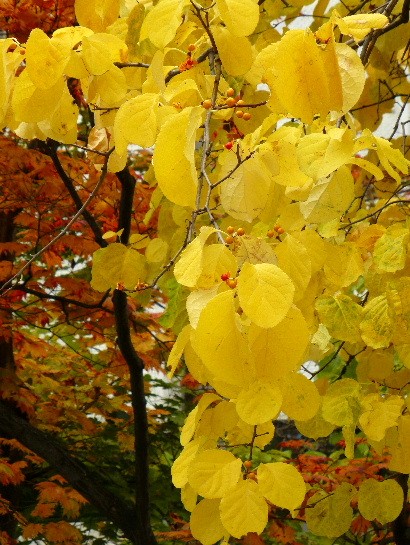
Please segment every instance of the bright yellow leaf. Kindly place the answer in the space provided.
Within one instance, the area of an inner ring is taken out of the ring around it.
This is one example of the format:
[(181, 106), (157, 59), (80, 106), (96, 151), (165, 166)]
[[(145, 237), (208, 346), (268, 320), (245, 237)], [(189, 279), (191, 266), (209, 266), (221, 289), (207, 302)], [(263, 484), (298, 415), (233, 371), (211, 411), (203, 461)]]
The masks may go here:
[(278, 267), (272, 264), (262, 263), (254, 265), (249, 263), (244, 263), (239, 275), (238, 286), (238, 293), (240, 305), (249, 318), (257, 325), (264, 328), (268, 328), (276, 326), (281, 321), (282, 321), (290, 309), (292, 304), (295, 288), (289, 276)]
[(360, 329), (363, 341), (369, 346), (375, 349), (380, 348), (389, 347), (394, 330), (394, 316), (392, 310), (389, 305), (386, 295), (380, 295), (367, 302), (364, 308), (363, 317), (360, 325)]
[(233, 35), (238, 37), (247, 36), (253, 33), (258, 23), (259, 17), (259, 8), (257, 0), (216, 0), (216, 6), (222, 20), (226, 25), (228, 29)]
[(388, 272), (395, 272), (404, 268), (407, 254), (407, 246), (409, 238), (409, 229), (397, 224), (387, 228), (385, 233), (376, 241), (373, 254), (373, 259), (378, 270)]
[(185, 6), (188, 2), (181, 0), (160, 0), (147, 14), (143, 21), (140, 33), (140, 40), (149, 39), (152, 44), (159, 49), (164, 49), (167, 44), (175, 37), (176, 32), (182, 21), (182, 14)]
[(174, 268), (174, 274), (176, 279), (179, 283), (188, 287), (194, 287), (202, 273), (203, 259), (204, 259), (203, 252), (204, 245), (211, 234), (215, 232), (215, 228), (203, 226), (201, 229), (200, 233), (183, 251)]
[(261, 493), (265, 496), (267, 500), (279, 507), (290, 510), (295, 509), (301, 505), (304, 499), (306, 492), (306, 486), (303, 477), (294, 466), (281, 462), (260, 464), (258, 468), (258, 482)]
[(205, 498), (219, 498), (224, 496), (239, 480), (241, 473), (241, 460), (237, 458), (230, 452), (216, 449), (210, 449), (201, 452), (197, 455), (190, 468), (188, 475), (189, 483), (196, 492)]
[(76, 0), (75, 5), (75, 10), (76, 18), (80, 25), (82, 25), (91, 29), (95, 32), (102, 32), (118, 18), (120, 9), (121, 0)]
[(348, 16), (342, 18), (338, 17), (334, 17), (334, 22), (338, 25), (342, 34), (350, 35), (357, 41), (362, 40), (373, 29), (381, 29), (389, 22), (388, 18), (383, 14), (379, 13), (371, 13), (367, 14), (359, 14)]
[(34, 28), (31, 32), (26, 45), (26, 61), (27, 65), (26, 69), (31, 80), (37, 89), (49, 89), (55, 85), (62, 76), (68, 60), (69, 47), (65, 47), (57, 48), (49, 37), (40, 28)]
[(196, 505), (192, 512), (190, 520), (190, 527), (193, 537), (199, 541), (204, 545), (211, 545), (220, 540), (225, 535), (226, 531), (221, 521), (219, 508), (220, 506), (220, 499), (204, 499)]
[(396, 426), (404, 403), (403, 397), (396, 395), (389, 396), (386, 398), (382, 398), (377, 394), (368, 394), (361, 402), (364, 409), (363, 413), (359, 419), (359, 423), (366, 436), (373, 441), (381, 441), (384, 437), (388, 428)]
[(192, 346), (209, 370), (216, 378), (234, 385), (246, 385), (248, 373), (246, 369), (247, 353), (247, 347), (244, 337), (240, 330), (234, 306), (234, 293), (230, 291), (225, 291), (213, 298), (202, 311), (196, 329), (191, 337)]
[(262, 424), (273, 419), (279, 414), (281, 407), (283, 398), (279, 387), (274, 384), (270, 384), (263, 381), (255, 381), (246, 389), (241, 390), (236, 402), (236, 409), (241, 419), (245, 422), (252, 425)]
[(202, 122), (204, 109), (200, 107), (188, 107), (177, 114), (168, 118), (162, 126), (156, 141), (153, 159), (155, 175), (159, 186), (166, 197), (172, 202), (181, 206), (188, 206), (194, 209), (198, 181), (198, 177), (195, 165), (195, 142), (196, 132)]
[(233, 76), (240, 76), (246, 74), (252, 65), (253, 57), (252, 48), (248, 39), (244, 36), (238, 37), (231, 33), (226, 27), (220, 26), (215, 26), (211, 28), (218, 49), (218, 53), (221, 59), (224, 70), (229, 74)]
[(351, 342), (361, 342), (361, 337), (359, 327), (363, 313), (363, 307), (353, 301), (351, 297), (343, 294), (338, 294), (335, 296), (325, 296), (321, 297), (316, 300), (315, 307), (319, 315), (320, 320), (327, 328), (330, 334), (336, 339)]
[(254, 532), (258, 534), (262, 533), (268, 521), (268, 507), (259, 489), (258, 485), (253, 481), (248, 479), (239, 481), (236, 486), (226, 493), (221, 501), (220, 508), (221, 519), (223, 525), (232, 536), (239, 538), (250, 532)]
[(291, 419), (301, 421), (306, 421), (311, 419), (316, 415), (320, 408), (321, 403), (321, 399), (315, 383), (311, 381), (304, 375), (297, 373), (291, 373), (283, 376), (279, 383), (283, 396), (283, 402), (281, 410)]

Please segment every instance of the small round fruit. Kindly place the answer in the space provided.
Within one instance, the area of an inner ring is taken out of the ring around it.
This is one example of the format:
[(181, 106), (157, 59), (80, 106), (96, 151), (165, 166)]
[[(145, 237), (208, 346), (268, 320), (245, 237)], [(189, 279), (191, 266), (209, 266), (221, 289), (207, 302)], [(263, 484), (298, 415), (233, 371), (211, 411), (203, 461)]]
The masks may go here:
[(278, 235), (284, 234), (285, 233), (285, 229), (283, 227), (279, 227), (277, 230)]
[(227, 89), (226, 94), (229, 97), (233, 97), (235, 94), (235, 90), (231, 87)]
[(241, 227), (240, 226), (237, 230), (237, 235), (242, 236), (245, 234), (245, 230)]
[(233, 145), (233, 141), (230, 141), (228, 142), (224, 145), (225, 149), (230, 150), (232, 149)]
[(228, 234), (232, 235), (235, 232), (235, 228), (232, 226), (228, 226), (226, 230)]
[(254, 480), (256, 480), (256, 473), (252, 472), (251, 472), (249, 473), (248, 474), (248, 478)]
[(237, 110), (236, 112), (236, 116), (239, 118), (243, 118), (244, 116), (244, 112), (241, 110)]
[(231, 274), (229, 271), (220, 275), (222, 276), (220, 277), (222, 281), (226, 281), (230, 278)]
[(228, 245), (233, 244), (234, 240), (234, 238), (230, 235), (228, 235), (225, 240), (225, 241)]
[(202, 106), (206, 109), (211, 109), (212, 107), (212, 101), (209, 99), (207, 99), (202, 102)]
[(251, 119), (252, 115), (248, 112), (245, 112), (243, 115), (243, 119), (246, 121)]
[(251, 460), (246, 460), (244, 463), (245, 468), (249, 469), (250, 468), (251, 468), (253, 464)]
[(192, 52), (196, 50), (196, 45), (191, 43), (192, 44), (189, 44), (187, 48), (189, 52)]
[(232, 289), (236, 288), (237, 284), (237, 279), (233, 279), (231, 278), (227, 280), (226, 283), (228, 286), (229, 287)]
[(267, 237), (272, 238), (276, 235), (276, 232), (273, 230), (269, 230), (267, 233)]
[(241, 99), (240, 99), (236, 102), (237, 106), (241, 106), (245, 105), (245, 101)]
[(228, 97), (225, 102), (225, 104), (229, 107), (233, 107), (236, 103), (235, 99), (232, 97)]

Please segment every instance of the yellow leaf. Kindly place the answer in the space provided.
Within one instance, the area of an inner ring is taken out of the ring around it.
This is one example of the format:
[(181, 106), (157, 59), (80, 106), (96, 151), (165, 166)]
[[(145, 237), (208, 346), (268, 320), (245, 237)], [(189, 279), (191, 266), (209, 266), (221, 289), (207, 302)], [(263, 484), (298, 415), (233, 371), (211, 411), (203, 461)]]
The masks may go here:
[(239, 275), (238, 286), (238, 293), (240, 305), (249, 318), (257, 325), (264, 328), (274, 327), (283, 320), (290, 309), (292, 304), (295, 288), (289, 276), (278, 267), (272, 264), (262, 263), (254, 265), (249, 263), (244, 263)]
[(27, 123), (36, 123), (48, 118), (52, 112), (51, 104), (54, 104), (56, 97), (60, 97), (63, 93), (66, 85), (62, 78), (57, 81), (51, 88), (45, 89), (38, 89), (31, 80), (25, 69), (20, 76), (16, 79), (11, 103), (14, 115), (17, 121), (23, 121)]
[(35, 86), (40, 89), (49, 89), (55, 85), (62, 76), (68, 59), (69, 47), (62, 48), (58, 48), (53, 44), (51, 39), (39, 28), (35, 28), (31, 32), (26, 45), (26, 61), (27, 65), (26, 69), (31, 80)]
[(236, 409), (239, 416), (243, 421), (249, 424), (254, 425), (262, 424), (273, 419), (279, 414), (282, 403), (282, 394), (278, 386), (261, 381), (255, 381), (246, 389), (242, 389), (236, 401)]
[(366, 79), (366, 72), (360, 58), (352, 48), (343, 43), (336, 43), (335, 48), (340, 76), (343, 101), (342, 110), (343, 113), (347, 112), (356, 105), (362, 94)]
[(78, 23), (83, 26), (91, 29), (95, 32), (102, 32), (110, 25), (115, 22), (119, 15), (121, 0), (76, 0), (75, 5), (75, 12)]
[(220, 499), (204, 499), (196, 505), (192, 512), (190, 520), (190, 527), (193, 537), (199, 541), (204, 545), (211, 545), (220, 540), (226, 532), (225, 528), (222, 524), (219, 509), (220, 503)]
[(321, 403), (321, 399), (315, 383), (311, 381), (304, 375), (296, 373), (292, 373), (283, 376), (279, 383), (283, 396), (283, 402), (281, 410), (291, 419), (301, 421), (306, 421), (311, 419), (318, 413)]
[[(310, 30), (289, 30), (275, 48), (273, 60), (273, 69), (269, 71), (266, 78), (269, 86), (273, 89), (281, 103), (292, 116), (301, 118), (303, 122), (311, 123), (315, 115), (326, 117), (331, 110), (340, 110), (342, 106), (341, 102), (340, 81), (329, 80), (328, 72), (331, 62), (335, 63), (336, 61), (326, 57), (316, 42), (314, 35)], [(337, 66), (333, 66), (333, 71), (337, 70)]]
[(219, 396), (213, 393), (205, 393), (201, 398), (199, 402), (195, 408), (191, 411), (186, 419), (181, 431), (180, 441), (182, 446), (186, 446), (192, 438), (195, 432), (198, 423), (204, 412), (208, 407), (210, 405), (216, 401), (220, 400)]
[(194, 349), (198, 354), (206, 366), (215, 377), (231, 384), (240, 386), (247, 383), (247, 372), (246, 368), (247, 354), (247, 347), (243, 336), (238, 327), (237, 317), (234, 306), (234, 291), (225, 291), (213, 298), (202, 311), (196, 328), (191, 337), (191, 342)]
[(203, 247), (210, 235), (215, 232), (215, 228), (207, 226), (201, 228), (200, 233), (183, 251), (179, 259), (174, 268), (174, 274), (176, 279), (179, 283), (188, 287), (194, 287), (202, 273), (203, 259)]
[(182, 14), (187, 2), (183, 0), (160, 0), (147, 14), (142, 24), (140, 35), (140, 41), (147, 39), (158, 49), (164, 49), (167, 44), (175, 37), (176, 32), (182, 21)]
[(314, 507), (306, 509), (306, 521), (310, 531), (316, 535), (332, 538), (340, 536), (349, 530), (353, 517), (353, 511), (350, 506), (350, 502), (356, 493), (356, 489), (350, 484), (346, 483), (342, 483), (332, 494), (326, 497), (326, 492), (319, 492), (310, 498), (309, 503), (315, 504)]
[(168, 357), (167, 366), (170, 369), (168, 373), (168, 377), (172, 378), (178, 365), (186, 345), (189, 341), (192, 328), (190, 325), (186, 325), (179, 334), (175, 342), (172, 347), (171, 351)]
[(188, 473), (190, 466), (203, 443), (203, 438), (192, 441), (188, 443), (179, 455), (175, 460), (173, 464), (171, 469), (172, 481), (175, 487), (181, 488), (188, 483)]
[[(262, 263), (268, 263), (277, 264), (277, 259), (272, 246), (262, 238), (257, 238), (247, 235), (243, 235), (237, 241), (238, 247), (235, 246), (235, 251), (238, 262), (238, 269), (242, 266), (245, 261), (253, 264)], [(227, 270), (232, 271), (229, 267)]]
[(281, 462), (260, 464), (258, 468), (258, 482), (261, 493), (265, 496), (267, 500), (279, 507), (290, 510), (298, 508), (303, 502), (306, 492), (306, 486), (303, 477), (294, 466)]
[[(248, 424), (239, 419), (237, 424), (233, 429), (228, 432), (226, 439), (230, 445), (247, 444), (253, 441), (254, 446), (262, 449), (272, 441), (275, 432), (275, 428), (272, 422), (270, 421), (255, 427), (255, 426)], [(256, 437), (254, 436), (256, 428)]]
[[(230, 175), (229, 174), (237, 165), (237, 155), (228, 150), (220, 159), (222, 166), (220, 173), (220, 179), (230, 176), (221, 184), (221, 203), (227, 213), (234, 218), (240, 220), (250, 222), (260, 215), (264, 208), (268, 198), (271, 181), (269, 173), (258, 154), (254, 154), (251, 158), (243, 162), (241, 166)], [(245, 149), (240, 152), (245, 155)]]
[(159, 95), (152, 93), (145, 93), (127, 101), (120, 107), (115, 117), (114, 128), (114, 136), (117, 152), (121, 155), (126, 152), (128, 144), (135, 144), (144, 147), (150, 147), (154, 144), (157, 133), (157, 112), (159, 105)]
[(301, 168), (296, 146), (294, 144), (281, 139), (275, 140), (275, 132), (268, 143), (261, 145), (259, 155), (263, 164), (268, 170), (270, 175), (271, 183), (273, 182), (288, 187), (301, 187), (312, 180)]
[(149, 263), (160, 263), (164, 261), (167, 255), (168, 249), (168, 243), (161, 238), (155, 238), (150, 240), (146, 248), (145, 255), (146, 258)]
[(253, 481), (248, 479), (239, 481), (236, 486), (226, 493), (221, 501), (220, 508), (221, 519), (223, 525), (232, 536), (239, 538), (250, 532), (254, 532), (258, 534), (262, 533), (268, 521), (268, 507), (259, 489), (258, 485)]
[(198, 495), (197, 494), (188, 483), (181, 489), (181, 501), (183, 504), (185, 509), (188, 511), (192, 512), (194, 509), (197, 503), (197, 499)]
[(234, 403), (223, 400), (214, 407), (208, 408), (203, 414), (196, 431), (196, 436), (203, 436), (217, 440), (220, 438), (225, 438), (225, 434), (228, 433), (235, 428), (239, 420)]
[(218, 26), (213, 26), (211, 29), (218, 49), (218, 53), (221, 59), (224, 70), (229, 74), (233, 76), (240, 76), (246, 74), (251, 67), (252, 66), (253, 56), (251, 45), (249, 41), (246, 37), (238, 37), (232, 34), (226, 27)]
[(390, 449), (392, 455), (388, 466), (391, 471), (395, 471), (406, 474), (410, 473), (410, 414), (400, 416), (398, 426), (398, 437)]
[(216, 296), (218, 292), (219, 286), (215, 286), (214, 288), (208, 289), (196, 290), (190, 293), (186, 301), (186, 306), (190, 322), (193, 328), (197, 327), (200, 315), (202, 311), (211, 300)]
[(357, 41), (361, 40), (373, 29), (382, 29), (389, 21), (388, 19), (384, 14), (378, 13), (372, 14), (359, 14), (348, 16), (342, 18), (338, 17), (334, 17), (334, 22), (338, 25), (342, 34), (350, 35)]
[(216, 449), (210, 449), (201, 452), (197, 455), (190, 468), (188, 476), (189, 483), (196, 492), (205, 498), (219, 498), (224, 496), (239, 480), (241, 473), (241, 460), (237, 458), (230, 452)]
[(247, 36), (253, 33), (259, 21), (259, 8), (257, 0), (216, 0), (216, 6), (222, 20), (226, 25), (228, 29), (233, 35), (238, 37)]
[(221, 275), (224, 273), (230, 272), (233, 277), (236, 275), (237, 265), (237, 261), (234, 255), (227, 247), (222, 244), (212, 244), (205, 247), (203, 253), (203, 265), (201, 274), (197, 281), (197, 286), (201, 288), (208, 289), (221, 284)]
[(352, 300), (349, 296), (342, 294), (338, 294), (335, 296), (325, 297), (321, 297), (316, 300), (315, 307), (319, 315), (320, 320), (327, 328), (332, 336), (336, 339), (351, 342), (361, 342), (361, 337), (359, 327), (363, 313), (363, 308)]
[(359, 417), (359, 423), (362, 429), (368, 438), (373, 441), (381, 441), (385, 436), (387, 429), (396, 426), (401, 413), (404, 402), (402, 397), (395, 395), (386, 398), (382, 398), (377, 394), (369, 394), (361, 400), (364, 410), (363, 414)]
[(296, 370), (303, 361), (303, 357), (309, 344), (310, 335), (306, 321), (298, 307), (292, 306), (288, 313), (282, 321), (273, 328), (264, 328), (251, 324), (248, 331), (248, 340), (249, 344), (250, 360), (255, 366), (257, 376), (267, 381), (274, 381), (289, 372)]
[(386, 295), (380, 295), (367, 302), (364, 308), (363, 317), (360, 325), (360, 329), (363, 341), (369, 346), (374, 349), (388, 347), (390, 344), (394, 330), (394, 316), (387, 299)]
[(314, 417), (307, 421), (296, 421), (295, 423), (298, 430), (301, 434), (309, 438), (317, 439), (321, 437), (325, 437), (329, 436), (331, 432), (335, 429), (336, 425), (332, 424), (323, 418), (320, 410)]
[(337, 426), (343, 426), (350, 425), (356, 422), (361, 411), (359, 401), (360, 390), (361, 388), (357, 381), (350, 379), (341, 379), (331, 385), (322, 399), (322, 416), (329, 422)]
[(181, 206), (188, 206), (194, 208), (198, 182), (197, 172), (195, 166), (195, 144), (196, 132), (202, 122), (204, 109), (200, 107), (187, 107), (179, 113), (168, 118), (162, 127), (157, 138), (153, 157), (154, 169), (158, 184), (165, 196), (172, 202)]
[(394, 520), (398, 517), (403, 507), (403, 490), (399, 484), (394, 480), (390, 479), (380, 482), (374, 479), (368, 479), (361, 484), (359, 491), (358, 506), (362, 516), (368, 520), (372, 520), (377, 519), (381, 524), (385, 524)]
[(322, 178), (316, 183), (311, 191), (307, 200), (300, 203), (300, 209), (305, 219), (311, 223), (319, 223), (321, 224), (329, 222), (335, 219), (340, 220), (340, 218), (350, 205), (354, 198), (354, 182), (349, 170), (344, 165), (328, 178)]
[[(330, 243), (326, 243), (326, 260), (324, 264), (324, 271), (327, 278), (330, 283), (338, 287), (346, 287), (357, 281), (357, 280), (364, 272), (364, 265), (360, 249), (354, 243), (344, 243), (337, 245)], [(339, 266), (343, 262), (343, 269)]]
[(326, 177), (350, 160), (354, 153), (353, 131), (349, 129), (345, 129), (331, 128), (326, 134), (320, 133), (314, 133), (302, 137), (298, 144), (297, 150), (301, 169), (310, 177), (316, 181), (320, 178)]
[(65, 84), (58, 99), (54, 99), (53, 106), (49, 110), (47, 118), (43, 120), (39, 121), (38, 125), (44, 135), (57, 141), (68, 144), (72, 144), (76, 142), (77, 138), (77, 123), (79, 111), (70, 94), (68, 89)]
[(102, 75), (113, 67), (113, 63), (122, 61), (127, 53), (127, 47), (124, 41), (114, 35), (106, 33), (100, 33), (84, 37), (82, 41), (82, 58), (86, 67), (90, 74), (95, 75)]
[(97, 103), (100, 106), (104, 106), (108, 107), (117, 106), (125, 96), (127, 92), (127, 84), (125, 76), (122, 70), (116, 66), (112, 66), (108, 71), (101, 75), (94, 77), (90, 85), (88, 95), (89, 102)]
[(396, 224), (387, 228), (385, 233), (377, 240), (374, 247), (373, 258), (374, 261), (378, 270), (388, 272), (395, 272), (404, 268), (407, 254), (407, 245), (409, 238), (409, 229)]
[(288, 234), (284, 240), (276, 247), (275, 252), (277, 256), (279, 267), (289, 276), (295, 287), (295, 294), (294, 298), (295, 302), (299, 301), (302, 298), (311, 278), (311, 260), (308, 252), (304, 245), (290, 234)]
[(107, 290), (116, 288), (118, 283), (123, 283), (126, 289), (134, 289), (138, 282), (142, 281), (145, 277), (146, 271), (145, 265), (146, 261), (144, 257), (137, 251), (118, 243), (114, 243), (104, 248), (97, 250), (93, 255), (93, 261), (91, 285), (95, 290), (103, 292)]

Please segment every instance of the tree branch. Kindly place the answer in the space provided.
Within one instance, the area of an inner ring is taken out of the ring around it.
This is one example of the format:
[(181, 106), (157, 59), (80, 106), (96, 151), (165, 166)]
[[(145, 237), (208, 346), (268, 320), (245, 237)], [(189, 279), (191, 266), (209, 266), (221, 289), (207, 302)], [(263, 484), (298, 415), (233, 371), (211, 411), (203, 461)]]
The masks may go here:
[[(134, 516), (138, 535), (138, 540), (146, 545), (157, 545), (152, 529), (150, 519), (148, 465), (148, 424), (143, 373), (145, 364), (136, 351), (132, 343), (126, 292), (115, 289), (113, 299), (118, 345), (129, 369), (131, 389), (131, 398), (134, 420), (135, 468), (135, 477), (136, 483), (135, 494), (136, 508)], [(123, 229), (122, 240), (124, 244), (128, 243), (131, 225), (135, 180), (129, 172), (127, 167), (117, 174), (122, 186), (118, 230)]]
[(28, 448), (40, 456), (68, 481), (70, 485), (80, 493), (102, 514), (117, 526), (131, 542), (137, 545), (146, 545), (136, 529), (134, 507), (125, 503), (121, 498), (114, 496), (112, 491), (105, 488), (101, 483), (103, 479), (102, 475), (89, 468), (83, 463), (72, 456), (64, 445), (48, 434), (34, 427), (16, 414), (13, 408), (7, 405), (4, 401), (0, 401), (0, 431), (2, 435), (7, 435), (16, 439)]
[[(71, 197), (78, 211), (84, 206), (75, 188), (72, 179), (68, 176), (63, 167), (58, 156), (57, 151), (58, 143), (52, 140), (48, 140), (47, 155), (51, 158), (56, 169), (59, 175)], [(96, 242), (102, 247), (107, 246), (107, 242), (102, 238), (102, 232), (93, 215), (86, 209), (81, 212), (84, 218), (90, 227), (94, 235)]]

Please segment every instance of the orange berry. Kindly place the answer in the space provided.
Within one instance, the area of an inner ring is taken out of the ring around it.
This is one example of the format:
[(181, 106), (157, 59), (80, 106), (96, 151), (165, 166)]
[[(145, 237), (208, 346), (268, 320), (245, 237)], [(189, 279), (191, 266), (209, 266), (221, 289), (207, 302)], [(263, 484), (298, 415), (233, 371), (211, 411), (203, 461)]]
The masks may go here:
[(244, 112), (241, 110), (237, 110), (236, 112), (236, 116), (239, 118), (243, 118), (244, 116)]
[(228, 272), (221, 274), (221, 279), (222, 281), (226, 281), (230, 278), (231, 274), (229, 271)]
[(226, 90), (226, 95), (229, 97), (233, 97), (235, 94), (235, 92), (233, 88), (228, 88), (227, 92)]
[(241, 227), (237, 229), (237, 235), (242, 236), (245, 234), (245, 230)]
[(212, 107), (212, 101), (209, 99), (207, 99), (202, 102), (202, 106), (206, 109), (211, 109)]
[(251, 468), (253, 464), (251, 460), (247, 460), (244, 462), (244, 466), (248, 469)]
[(229, 107), (233, 107), (236, 103), (235, 99), (232, 97), (228, 97), (225, 102), (225, 104)]
[(227, 142), (224, 146), (227, 150), (231, 150), (233, 146), (233, 141), (228, 141), (230, 142)]
[(245, 105), (245, 101), (241, 99), (240, 99), (236, 102), (237, 106), (241, 106)]
[(232, 234), (231, 235), (235, 232), (235, 228), (232, 226), (228, 226), (226, 230), (228, 234)]
[(256, 480), (257, 476), (256, 478), (256, 473), (252, 472), (250, 472), (249, 474), (248, 472), (248, 477), (249, 479)]
[(233, 244), (234, 240), (234, 238), (230, 235), (228, 235), (225, 240), (225, 241), (228, 245)]
[(251, 119), (252, 115), (248, 112), (245, 112), (243, 115), (243, 119), (246, 121)]
[(267, 233), (267, 237), (272, 238), (274, 237), (276, 233), (275, 232), (274, 230), (269, 230)]
[(279, 235), (283, 234), (285, 233), (285, 229), (282, 227), (278, 227), (278, 229), (276, 230)]
[(237, 279), (233, 279), (231, 278), (227, 280), (226, 283), (228, 286), (229, 287), (232, 289), (236, 288), (237, 284)]
[(189, 44), (187, 48), (189, 52), (192, 52), (196, 50), (196, 45), (194, 44)]

